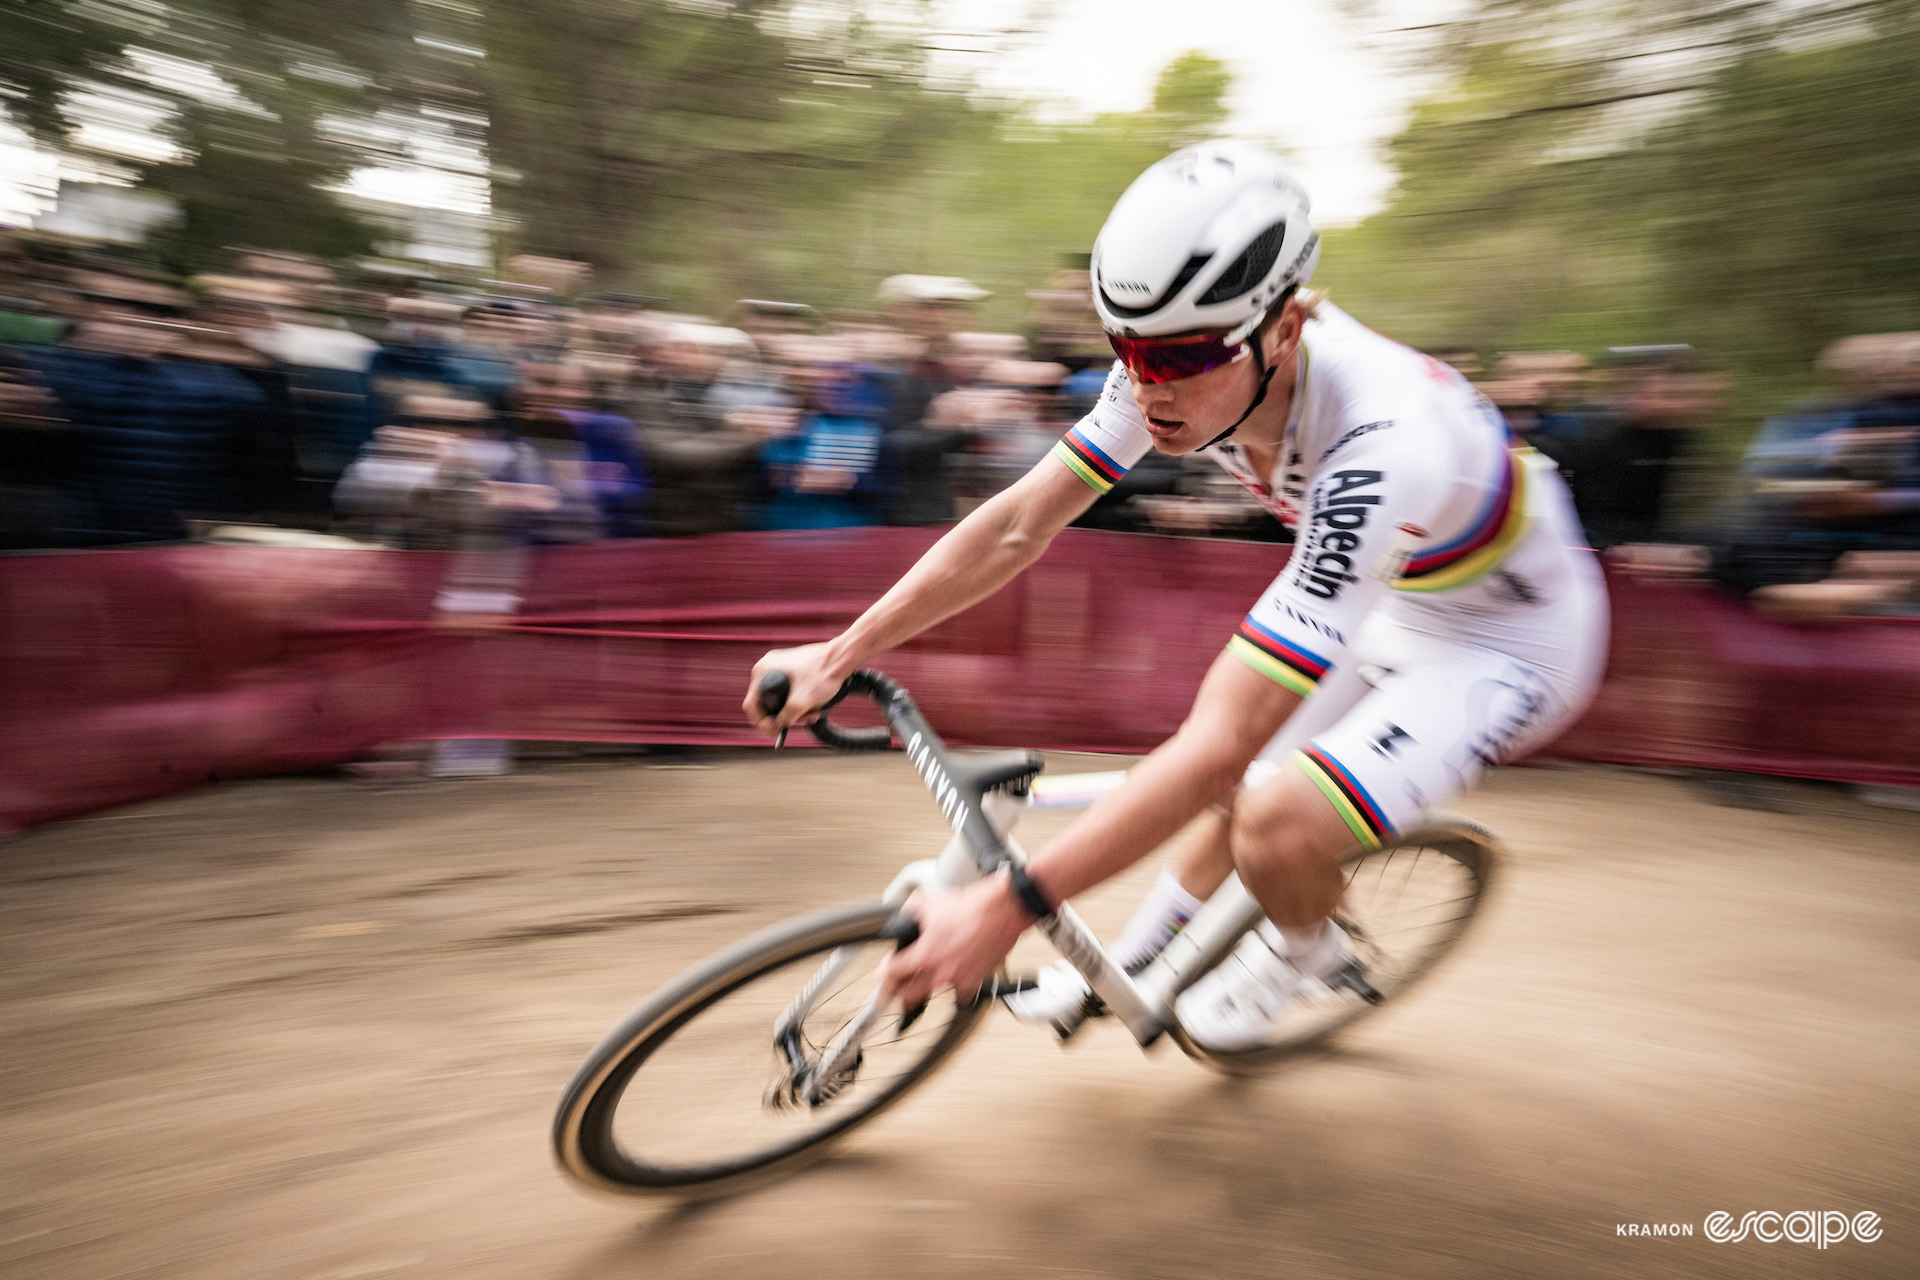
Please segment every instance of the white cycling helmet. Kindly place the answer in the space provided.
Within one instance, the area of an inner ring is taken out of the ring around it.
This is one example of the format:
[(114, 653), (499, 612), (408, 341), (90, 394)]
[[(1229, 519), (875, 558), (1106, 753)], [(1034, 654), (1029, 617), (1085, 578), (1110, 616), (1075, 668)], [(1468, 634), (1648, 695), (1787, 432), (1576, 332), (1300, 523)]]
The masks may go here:
[(1187, 147), (1150, 166), (1121, 196), (1095, 241), (1092, 257), (1093, 296), (1101, 322), (1108, 332), (1143, 338), (1199, 330), (1229, 330), (1225, 340), (1234, 344), (1246, 338), (1286, 289), (1309, 281), (1319, 260), (1319, 236), (1310, 223), (1307, 193), (1275, 155), (1255, 145), (1218, 139)]

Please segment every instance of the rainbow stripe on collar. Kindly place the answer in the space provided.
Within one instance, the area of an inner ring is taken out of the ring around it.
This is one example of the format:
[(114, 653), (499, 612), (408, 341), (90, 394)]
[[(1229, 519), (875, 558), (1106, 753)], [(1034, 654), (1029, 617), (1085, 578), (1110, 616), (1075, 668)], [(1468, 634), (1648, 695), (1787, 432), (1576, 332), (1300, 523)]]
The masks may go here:
[(1473, 582), (1500, 564), (1525, 535), (1528, 527), (1528, 457), (1533, 451), (1527, 448), (1507, 449), (1501, 485), (1466, 532), (1445, 545), (1423, 551), (1411, 557), (1392, 586), (1400, 591), (1430, 592), (1450, 590)]
[(1090, 441), (1076, 425), (1052, 447), (1052, 454), (1098, 493), (1107, 494), (1127, 470)]

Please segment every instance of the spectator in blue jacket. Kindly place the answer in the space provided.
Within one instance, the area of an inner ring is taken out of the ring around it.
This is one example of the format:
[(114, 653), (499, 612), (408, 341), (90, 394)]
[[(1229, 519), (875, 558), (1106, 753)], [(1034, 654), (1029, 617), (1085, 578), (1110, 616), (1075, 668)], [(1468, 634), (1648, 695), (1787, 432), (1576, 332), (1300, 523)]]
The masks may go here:
[(881, 486), (877, 467), (883, 435), (872, 406), (849, 367), (834, 360), (829, 340), (794, 338), (788, 343), (788, 386), (800, 398), (799, 410), (765, 410), (783, 416), (788, 426), (767, 440), (760, 451), (769, 491), (759, 522), (762, 529), (799, 529), (865, 526), (878, 523)]
[(22, 349), (22, 360), (43, 378), (72, 427), (75, 454), (67, 478), (71, 527), (62, 541), (76, 546), (175, 540), (185, 537), (188, 516), (232, 516), (236, 505), (232, 465), (245, 416), (261, 409), (261, 395), (232, 371), (200, 362), (160, 358), (180, 346), (185, 333), (178, 325), (104, 307), (77, 328), (64, 347)]

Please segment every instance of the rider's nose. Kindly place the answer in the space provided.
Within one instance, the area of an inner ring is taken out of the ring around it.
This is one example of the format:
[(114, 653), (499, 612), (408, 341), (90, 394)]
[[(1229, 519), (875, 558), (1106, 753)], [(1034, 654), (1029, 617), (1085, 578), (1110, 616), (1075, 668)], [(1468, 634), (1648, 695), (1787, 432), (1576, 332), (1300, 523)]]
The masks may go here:
[(1172, 397), (1163, 384), (1142, 385), (1137, 383), (1133, 387), (1133, 395), (1137, 407), (1143, 415), (1150, 417), (1166, 417), (1165, 409), (1170, 405)]

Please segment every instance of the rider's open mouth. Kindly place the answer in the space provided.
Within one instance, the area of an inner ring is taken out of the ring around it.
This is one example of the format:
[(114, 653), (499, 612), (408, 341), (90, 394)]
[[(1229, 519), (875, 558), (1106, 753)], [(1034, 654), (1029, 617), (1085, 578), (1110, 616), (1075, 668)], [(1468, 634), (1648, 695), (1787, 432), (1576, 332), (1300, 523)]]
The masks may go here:
[(1181, 421), (1160, 419), (1148, 416), (1147, 421), (1151, 427), (1162, 433), (1170, 434), (1183, 428), (1185, 424)]

